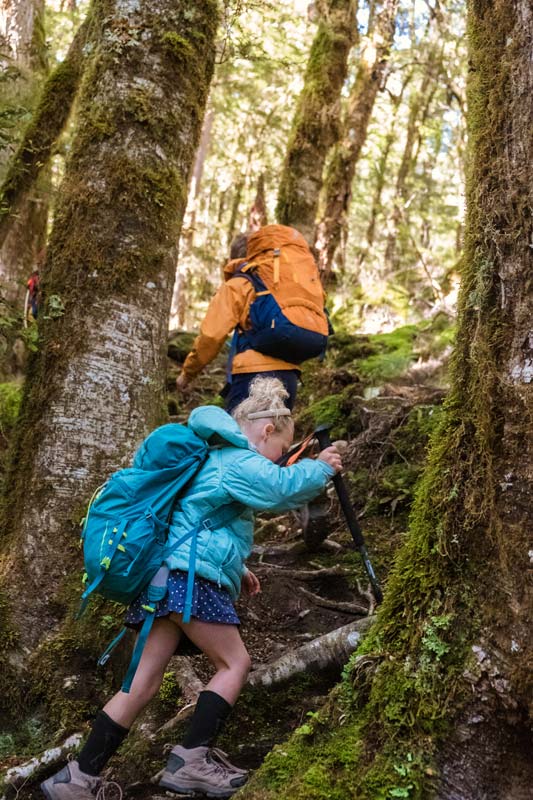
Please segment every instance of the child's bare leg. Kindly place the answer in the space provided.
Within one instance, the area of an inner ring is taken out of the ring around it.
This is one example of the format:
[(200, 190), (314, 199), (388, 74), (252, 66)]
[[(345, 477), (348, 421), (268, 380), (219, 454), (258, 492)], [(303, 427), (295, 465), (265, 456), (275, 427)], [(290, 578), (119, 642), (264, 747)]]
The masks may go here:
[(192, 642), (202, 649), (216, 667), (217, 672), (200, 694), (189, 726), (182, 743), (172, 749), (160, 782), (163, 787), (180, 793), (203, 792), (211, 796), (228, 797), (245, 783), (247, 776), (246, 771), (233, 766), (220, 750), (212, 749), (216, 739), (236, 700), (246, 680), (250, 667), (250, 658), (242, 641), (237, 626), (204, 622), (194, 619), (184, 625), (180, 615), (172, 614)]
[(167, 664), (175, 651), (181, 635), (181, 629), (168, 617), (155, 620), (144, 649), (129, 694), (119, 691), (106, 705), (103, 710), (114, 721), (125, 728), (129, 728), (143, 709), (158, 691), (162, 681)]
[(231, 706), (235, 703), (247, 679), (251, 664), (250, 657), (243, 643), (237, 626), (217, 623), (210, 623), (195, 619), (186, 624), (181, 621), (181, 615), (171, 614), (171, 618), (175, 619), (191, 641), (205, 653), (217, 669), (216, 673), (206, 686), (204, 690), (214, 692), (223, 697)]

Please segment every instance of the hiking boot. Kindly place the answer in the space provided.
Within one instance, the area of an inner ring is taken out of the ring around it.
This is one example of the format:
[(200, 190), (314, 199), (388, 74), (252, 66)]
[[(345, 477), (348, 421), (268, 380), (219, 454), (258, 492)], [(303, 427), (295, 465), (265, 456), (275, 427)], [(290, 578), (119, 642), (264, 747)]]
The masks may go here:
[(42, 783), (40, 788), (49, 800), (94, 800), (94, 796), (102, 780), (98, 777), (89, 775), (81, 771), (76, 760), (72, 760), (60, 771)]
[(247, 781), (247, 772), (231, 766), (224, 753), (215, 748), (200, 747), (187, 749), (180, 745), (176, 745), (172, 750), (159, 784), (162, 787), (178, 793), (185, 794), (203, 793), (209, 797), (218, 798), (229, 798)]
[(122, 798), (122, 791), (119, 785), (112, 781), (106, 782), (97, 776), (92, 776), (81, 771), (77, 760), (71, 760), (63, 769), (42, 783), (40, 787), (48, 800), (96, 800), (106, 800), (110, 799), (110, 793), (119, 800)]
[(211, 747), (209, 750), (209, 752), (211, 759), (216, 760), (220, 762), (229, 770), (241, 775), (248, 776), (248, 770), (242, 769), (232, 764), (229, 760), (226, 753), (219, 748)]

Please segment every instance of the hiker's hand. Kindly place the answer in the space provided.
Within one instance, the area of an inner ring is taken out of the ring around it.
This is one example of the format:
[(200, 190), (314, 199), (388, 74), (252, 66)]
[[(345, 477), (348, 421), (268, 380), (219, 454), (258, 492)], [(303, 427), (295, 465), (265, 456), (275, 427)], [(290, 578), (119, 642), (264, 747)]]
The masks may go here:
[(261, 589), (259, 580), (255, 574), (249, 570), (242, 576), (242, 587), (245, 593), (250, 596), (253, 596), (259, 593)]
[(178, 376), (176, 380), (176, 388), (178, 392), (185, 392), (190, 388), (191, 380), (185, 373), (181, 372)]
[(328, 464), (338, 473), (342, 470), (342, 463), (341, 456), (337, 449), (335, 445), (331, 445), (319, 453), (318, 458), (322, 460)]

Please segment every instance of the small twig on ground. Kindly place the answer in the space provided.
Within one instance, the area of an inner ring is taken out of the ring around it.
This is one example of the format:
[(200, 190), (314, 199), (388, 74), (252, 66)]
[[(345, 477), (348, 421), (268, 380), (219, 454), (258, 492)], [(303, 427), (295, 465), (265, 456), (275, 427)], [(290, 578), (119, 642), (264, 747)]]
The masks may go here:
[(191, 716), (197, 702), (198, 696), (203, 689), (204, 685), (195, 672), (188, 657), (183, 656), (176, 659), (177, 663), (173, 670), (184, 699), (186, 703), (171, 720), (168, 721), (159, 728), (157, 733), (163, 732), (174, 728), (177, 723)]

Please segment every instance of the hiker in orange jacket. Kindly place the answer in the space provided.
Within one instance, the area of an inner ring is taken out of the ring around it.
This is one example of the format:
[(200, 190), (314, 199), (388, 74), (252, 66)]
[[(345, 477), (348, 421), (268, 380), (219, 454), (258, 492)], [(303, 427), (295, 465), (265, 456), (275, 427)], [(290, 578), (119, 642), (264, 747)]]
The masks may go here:
[[(246, 336), (251, 331), (250, 306), (262, 295), (275, 295), (278, 286), (283, 300), (288, 292), (294, 333), (290, 335), (291, 342), (302, 332), (321, 341), (324, 349), (328, 331), (328, 322), (323, 310), (324, 296), (314, 261), (304, 237), (293, 228), (279, 225), (267, 225), (249, 236), (242, 234), (232, 244), (229, 261), (224, 268), (225, 281), (216, 293), (210, 304), (201, 326), (201, 331), (185, 361), (176, 382), (178, 391), (184, 391), (205, 366), (217, 356), (230, 333), (235, 329), (237, 333), (237, 343), (232, 348), (228, 372), (228, 382), (222, 392), (228, 413), (248, 395), (249, 384), (257, 374), (279, 378), (289, 393), (287, 405), (291, 410), (295, 402), (301, 361), (312, 356), (305, 354), (298, 360), (291, 360), (290, 343), (273, 348), (276, 355), (260, 352), (252, 347)], [(258, 291), (257, 280), (245, 272), (252, 267), (264, 284), (263, 291)], [(290, 277), (282, 277), (289, 269)], [(287, 358), (279, 357), (287, 352)]]

